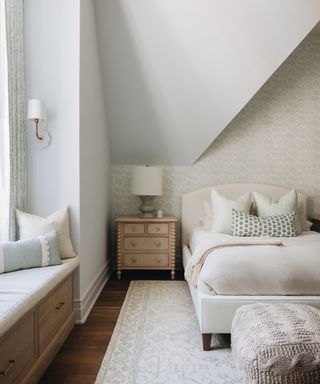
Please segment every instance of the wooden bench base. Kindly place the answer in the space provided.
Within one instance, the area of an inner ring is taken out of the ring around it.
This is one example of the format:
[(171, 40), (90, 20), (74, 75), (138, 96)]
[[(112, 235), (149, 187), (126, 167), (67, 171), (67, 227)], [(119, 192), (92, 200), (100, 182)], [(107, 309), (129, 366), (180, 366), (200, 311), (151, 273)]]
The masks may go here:
[(75, 324), (75, 314), (73, 308), (73, 275), (71, 274), (54, 287), (51, 291), (23, 316), (7, 331), (0, 338), (0, 380), (1, 384), (12, 384), (19, 383), (30, 384), (37, 383), (66, 339)]

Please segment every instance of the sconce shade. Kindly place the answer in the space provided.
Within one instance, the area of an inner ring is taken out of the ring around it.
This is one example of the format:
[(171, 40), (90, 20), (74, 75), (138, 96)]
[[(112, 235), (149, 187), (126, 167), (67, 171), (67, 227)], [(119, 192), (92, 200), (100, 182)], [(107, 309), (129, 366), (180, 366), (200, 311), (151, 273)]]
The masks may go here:
[(159, 167), (139, 166), (135, 166), (133, 170), (131, 192), (133, 195), (146, 196), (155, 196), (162, 195), (162, 169)]
[(47, 118), (47, 112), (45, 103), (43, 101), (36, 99), (30, 99), (28, 103), (28, 109), (27, 118), (29, 119), (33, 119), (46, 120)]

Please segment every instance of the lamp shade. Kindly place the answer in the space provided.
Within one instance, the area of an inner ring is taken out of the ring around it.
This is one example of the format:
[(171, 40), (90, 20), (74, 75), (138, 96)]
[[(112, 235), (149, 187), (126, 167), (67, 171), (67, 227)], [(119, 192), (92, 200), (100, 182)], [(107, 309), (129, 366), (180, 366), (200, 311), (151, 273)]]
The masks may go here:
[(28, 103), (28, 109), (27, 118), (30, 119), (35, 119), (46, 120), (47, 116), (46, 106), (44, 102), (40, 100), (36, 99), (30, 99)]
[(133, 195), (146, 196), (157, 196), (162, 194), (162, 169), (158, 167), (140, 166), (136, 166), (133, 170), (131, 192)]

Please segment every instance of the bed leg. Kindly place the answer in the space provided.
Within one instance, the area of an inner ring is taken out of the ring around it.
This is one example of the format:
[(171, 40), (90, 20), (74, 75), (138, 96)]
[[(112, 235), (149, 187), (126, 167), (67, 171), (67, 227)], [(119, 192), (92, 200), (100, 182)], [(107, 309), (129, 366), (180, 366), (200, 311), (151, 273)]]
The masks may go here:
[(211, 350), (211, 343), (212, 337), (212, 333), (203, 333), (202, 336), (203, 349), (204, 351), (208, 351)]

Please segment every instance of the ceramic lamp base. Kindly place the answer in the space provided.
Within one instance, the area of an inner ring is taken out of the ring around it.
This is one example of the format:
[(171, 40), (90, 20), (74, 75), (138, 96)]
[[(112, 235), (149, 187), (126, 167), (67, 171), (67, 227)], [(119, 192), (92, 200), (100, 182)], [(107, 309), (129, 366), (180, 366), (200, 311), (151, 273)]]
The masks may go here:
[(141, 206), (140, 204), (139, 209), (141, 212), (141, 217), (155, 217), (155, 216), (154, 212), (156, 211), (156, 207), (154, 206), (154, 202), (155, 196), (139, 196), (139, 197), (141, 201)]

